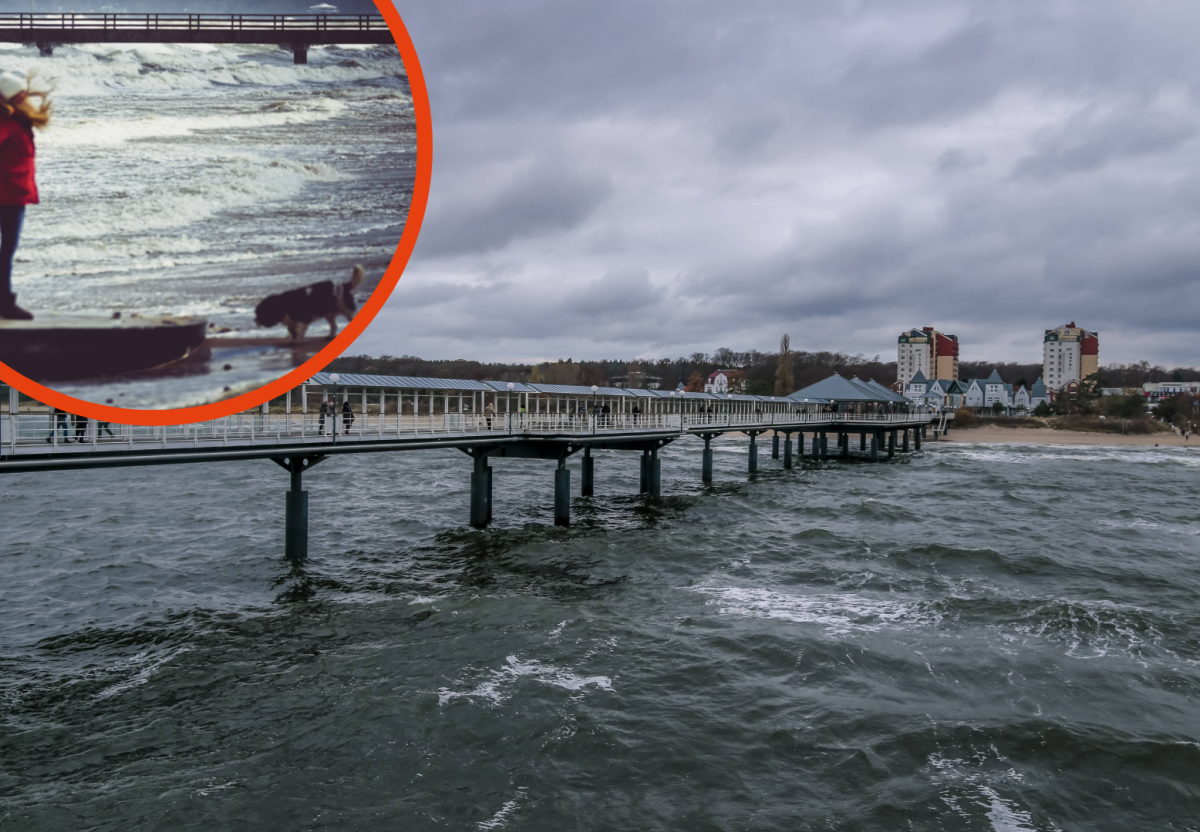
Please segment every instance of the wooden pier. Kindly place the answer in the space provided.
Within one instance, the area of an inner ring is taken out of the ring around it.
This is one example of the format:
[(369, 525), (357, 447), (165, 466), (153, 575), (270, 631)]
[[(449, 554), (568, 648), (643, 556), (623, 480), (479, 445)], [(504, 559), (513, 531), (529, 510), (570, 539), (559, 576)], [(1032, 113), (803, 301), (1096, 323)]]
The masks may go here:
[[(568, 458), (582, 453), (581, 497), (593, 496), (595, 476), (593, 450), (613, 450), (640, 453), (640, 492), (652, 498), (661, 497), (660, 449), (691, 436), (704, 441), (701, 480), (713, 482), (712, 439), (737, 432), (749, 436), (748, 474), (758, 472), (758, 436), (772, 433), (772, 456), (778, 460), (783, 437), (782, 467), (793, 468), (797, 455), (818, 462), (831, 458), (829, 436), (835, 437), (835, 456), (881, 460), (920, 447), (930, 427), (944, 432), (950, 415), (913, 405), (895, 394), (873, 393), (874, 401), (841, 402), (811, 399), (519, 384), (489, 381), (319, 375), (275, 406), (208, 422), (165, 427), (113, 425), (77, 418), (34, 404), (22, 404), (11, 389), (6, 414), (0, 417), (0, 474), (260, 459), (273, 460), (288, 472), (290, 485), (285, 504), (285, 554), (298, 562), (307, 556), (308, 495), (303, 486), (303, 473), (338, 455), (458, 448), (471, 458), (469, 523), (483, 528), (493, 520), (493, 461), (510, 457), (554, 461), (555, 524), (569, 525), (572, 493)], [(313, 405), (312, 399), (333, 402), (333, 412), (322, 414)], [(354, 416), (344, 419), (341, 407), (350, 401)], [(857, 436), (857, 453), (850, 447)]]
[(63, 12), (40, 14), (0, 14), (0, 41), (36, 45), (44, 57), (52, 56), (55, 46), (83, 43), (275, 44), (291, 49), (296, 64), (305, 64), (310, 46), (339, 44), (386, 45), (395, 42), (384, 19), (378, 15), (328, 14), (226, 14), (148, 13), (144, 14)]

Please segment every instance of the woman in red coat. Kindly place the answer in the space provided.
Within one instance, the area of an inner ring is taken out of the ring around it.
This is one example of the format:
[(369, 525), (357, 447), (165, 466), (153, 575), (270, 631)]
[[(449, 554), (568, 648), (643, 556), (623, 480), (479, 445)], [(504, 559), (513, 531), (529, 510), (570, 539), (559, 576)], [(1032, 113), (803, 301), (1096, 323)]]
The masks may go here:
[[(33, 315), (15, 304), (16, 298), (11, 287), (12, 263), (18, 244), (26, 206), (38, 203), (38, 194), (35, 179), (35, 151), (33, 128), (42, 129), (49, 124), (51, 108), (45, 93), (31, 93), (28, 88), (28, 79), (13, 73), (0, 73), (0, 319), (31, 320)], [(33, 103), (32, 98), (41, 98), (40, 106)]]

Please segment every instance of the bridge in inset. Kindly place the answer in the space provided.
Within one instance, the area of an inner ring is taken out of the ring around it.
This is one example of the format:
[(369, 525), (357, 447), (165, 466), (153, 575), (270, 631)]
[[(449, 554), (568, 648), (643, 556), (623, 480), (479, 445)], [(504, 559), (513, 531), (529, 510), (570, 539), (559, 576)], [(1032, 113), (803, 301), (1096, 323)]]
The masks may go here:
[[(920, 448), (929, 428), (944, 434), (951, 414), (916, 405), (880, 385), (835, 377), (805, 390), (830, 390), (841, 398), (796, 394), (778, 397), (466, 380), (319, 374), (294, 393), (254, 411), (207, 422), (166, 427), (115, 425), (78, 418), (29, 402), (22, 404), (15, 390), (10, 390), (7, 412), (0, 420), (0, 474), (258, 459), (271, 459), (289, 472), (291, 487), (286, 496), (286, 556), (299, 562), (307, 555), (308, 495), (303, 489), (303, 473), (336, 455), (455, 448), (471, 457), (470, 524), (487, 527), (493, 516), (492, 460), (511, 458), (554, 460), (555, 523), (569, 525), (572, 490), (567, 458), (582, 453), (581, 497), (594, 494), (594, 449), (640, 452), (640, 492), (652, 498), (661, 497), (660, 449), (689, 435), (704, 441), (701, 477), (706, 484), (713, 480), (713, 438), (736, 432), (748, 436), (748, 473), (758, 473), (758, 436), (772, 434), (772, 455), (785, 468), (792, 469), (795, 455), (819, 461), (831, 458), (829, 437), (835, 437), (834, 456), (878, 460)], [(333, 403), (322, 414), (319, 402)]]
[(351, 44), (384, 45), (395, 43), (384, 19), (378, 15), (332, 14), (283, 14), (91, 13), (61, 12), (40, 14), (0, 14), (0, 41), (36, 45), (43, 56), (51, 56), (55, 46), (82, 43), (102, 43), (277, 44), (292, 50), (296, 64), (307, 63), (308, 48), (315, 45)]

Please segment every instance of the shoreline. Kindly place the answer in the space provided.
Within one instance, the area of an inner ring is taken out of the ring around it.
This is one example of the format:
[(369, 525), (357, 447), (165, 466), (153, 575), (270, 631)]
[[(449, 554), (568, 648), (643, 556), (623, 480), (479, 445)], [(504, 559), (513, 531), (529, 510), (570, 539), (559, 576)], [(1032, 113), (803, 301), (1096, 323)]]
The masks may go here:
[(975, 443), (1072, 444), (1103, 446), (1193, 447), (1200, 448), (1200, 437), (1193, 437), (1193, 441), (1185, 441), (1181, 435), (1173, 432), (1167, 432), (1144, 435), (1127, 435), (1096, 432), (1061, 430), (1049, 428), (1007, 428), (986, 426), (956, 430), (952, 427), (947, 435), (937, 440), (927, 440), (928, 444), (949, 443), (966, 444)]
[[(932, 435), (922, 441), (925, 448), (945, 443), (958, 444), (1068, 444), (1102, 446), (1131, 446), (1200, 448), (1200, 435), (1192, 437), (1192, 441), (1185, 441), (1182, 436), (1174, 432), (1145, 435), (1127, 435), (1096, 432), (1061, 430), (1049, 428), (1005, 428), (985, 426), (952, 430), (945, 436), (935, 440)], [(760, 438), (769, 438), (773, 432), (765, 431)], [(733, 435), (746, 436), (739, 433)]]

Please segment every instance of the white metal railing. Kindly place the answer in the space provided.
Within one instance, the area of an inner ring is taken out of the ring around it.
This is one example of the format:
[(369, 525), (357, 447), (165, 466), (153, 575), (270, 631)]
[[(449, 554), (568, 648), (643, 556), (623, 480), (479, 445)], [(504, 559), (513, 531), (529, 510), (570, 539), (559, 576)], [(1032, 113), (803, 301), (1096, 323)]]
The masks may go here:
[(0, 416), (0, 450), (7, 454), (17, 452), (80, 452), (142, 448), (175, 448), (278, 444), (297, 442), (330, 442), (513, 435), (584, 436), (658, 432), (677, 433), (779, 427), (881, 425), (927, 421), (935, 417), (930, 412), (883, 414), (825, 413), (808, 412), (748, 414), (706, 413), (673, 414), (523, 413), (488, 415), (476, 413), (400, 414), (312, 414), (284, 414), (253, 411), (205, 422), (163, 427), (119, 425), (89, 420), (63, 413), (29, 412)]
[(317, 32), (322, 31), (387, 31), (386, 21), (379, 15), (355, 14), (212, 14), (164, 13), (91, 13), (66, 12), (62, 13), (0, 13), (0, 29), (48, 29), (96, 31), (132, 30), (143, 31), (168, 30), (200, 30)]

